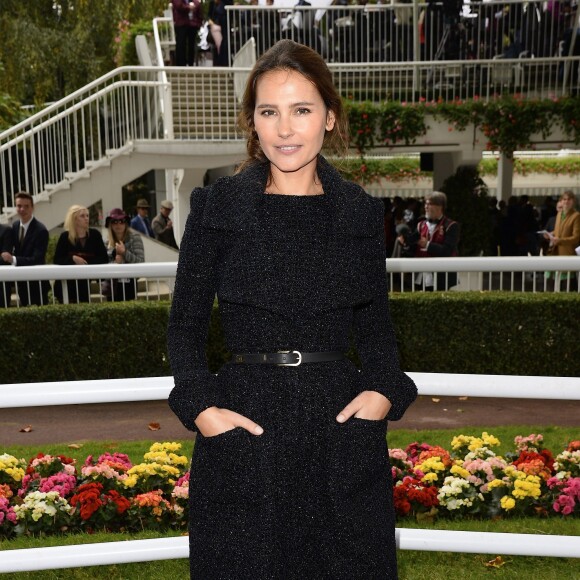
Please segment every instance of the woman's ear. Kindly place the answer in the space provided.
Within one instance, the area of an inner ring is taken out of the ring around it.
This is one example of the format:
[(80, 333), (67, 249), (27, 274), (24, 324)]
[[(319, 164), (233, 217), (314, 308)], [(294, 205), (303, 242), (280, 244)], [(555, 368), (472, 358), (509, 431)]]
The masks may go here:
[(330, 131), (334, 128), (336, 120), (335, 114), (332, 110), (328, 110), (327, 114), (326, 125), (326, 131)]

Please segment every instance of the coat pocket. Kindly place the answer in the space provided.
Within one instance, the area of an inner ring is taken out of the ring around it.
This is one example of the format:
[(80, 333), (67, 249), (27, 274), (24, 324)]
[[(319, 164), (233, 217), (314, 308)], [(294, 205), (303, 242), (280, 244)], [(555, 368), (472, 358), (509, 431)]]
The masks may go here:
[(333, 473), (333, 487), (338, 495), (346, 498), (366, 493), (375, 483), (389, 474), (389, 464), (386, 438), (387, 422), (352, 418), (343, 424), (337, 424), (335, 428), (335, 457)]
[(190, 477), (190, 496), (193, 501), (199, 500), (204, 502), (229, 504), (241, 501), (248, 503), (258, 503), (264, 496), (264, 481), (263, 456), (264, 444), (261, 436), (252, 435), (242, 428), (236, 428), (216, 436), (205, 438), (199, 434), (193, 458)]

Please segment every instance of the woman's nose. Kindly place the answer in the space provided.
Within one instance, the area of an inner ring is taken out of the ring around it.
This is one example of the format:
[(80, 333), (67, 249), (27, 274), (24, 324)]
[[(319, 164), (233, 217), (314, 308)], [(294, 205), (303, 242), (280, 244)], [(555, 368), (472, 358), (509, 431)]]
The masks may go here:
[(280, 137), (286, 138), (292, 135), (293, 133), (292, 129), (292, 125), (290, 116), (282, 115), (279, 120), (278, 125), (278, 133)]

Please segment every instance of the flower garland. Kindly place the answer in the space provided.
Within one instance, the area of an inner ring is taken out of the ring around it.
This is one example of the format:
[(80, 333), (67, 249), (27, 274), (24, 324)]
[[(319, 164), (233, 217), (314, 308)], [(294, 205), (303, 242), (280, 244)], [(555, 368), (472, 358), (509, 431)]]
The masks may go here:
[(503, 152), (507, 157), (512, 157), (514, 151), (533, 149), (532, 136), (539, 133), (544, 140), (550, 135), (554, 127), (559, 127), (570, 140), (576, 144), (580, 143), (580, 99), (569, 97), (549, 99), (523, 99), (520, 94), (484, 100), (477, 97), (464, 101), (458, 99), (448, 102), (442, 100), (427, 101), (422, 97), (415, 103), (388, 101), (380, 104), (345, 101), (345, 107), (349, 122), (351, 143), (361, 155), (370, 149), (383, 146), (392, 146), (402, 142), (408, 145), (415, 143), (418, 138), (426, 134), (430, 119), (447, 121), (449, 131), (464, 131), (471, 127), (481, 130), (487, 139), (486, 149)]
[[(27, 462), (7, 454), (0, 455), (0, 525), (0, 538), (8, 538), (15, 535), (36, 535), (74, 531), (134, 531), (146, 529), (186, 529), (189, 498), (189, 460), (180, 454), (181, 444), (173, 442), (153, 443), (140, 464), (133, 465), (127, 454), (101, 454), (97, 460), (88, 455), (79, 474), (71, 458), (39, 454)], [(449, 449), (424, 443), (413, 442), (404, 449), (389, 449), (389, 458), (393, 480), (393, 500), (397, 518), (413, 517), (421, 520), (437, 518), (482, 517), (505, 518), (517, 515), (571, 517), (580, 515), (580, 441), (573, 441), (556, 457), (544, 447), (541, 433), (515, 437), (513, 451), (502, 456), (495, 454), (500, 442), (493, 434), (484, 432), (479, 435), (459, 434), (450, 441)]]

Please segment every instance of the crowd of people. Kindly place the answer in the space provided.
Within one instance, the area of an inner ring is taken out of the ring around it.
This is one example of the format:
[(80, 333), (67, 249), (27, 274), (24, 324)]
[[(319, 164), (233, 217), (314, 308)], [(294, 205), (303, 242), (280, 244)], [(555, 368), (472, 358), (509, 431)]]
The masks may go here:
[[(573, 191), (564, 191), (557, 201), (548, 195), (541, 204), (534, 205), (528, 195), (512, 196), (506, 202), (490, 196), (488, 215), (482, 217), (488, 224), (491, 237), (491, 242), (486, 255), (493, 256), (524, 256), (533, 255), (573, 256), (580, 254), (580, 213), (575, 209), (576, 197)], [(461, 225), (445, 215), (446, 195), (440, 192), (434, 192), (425, 196), (424, 205), (417, 198), (385, 198), (385, 237), (388, 255), (392, 257), (446, 257), (457, 256)], [(415, 287), (427, 290), (448, 289), (457, 284), (457, 277), (455, 273), (443, 274), (434, 282), (432, 274), (418, 274), (414, 280)]]
[[(132, 218), (121, 208), (112, 208), (105, 221), (106, 233), (104, 237), (99, 229), (90, 227), (89, 209), (80, 205), (74, 205), (69, 208), (64, 220), (63, 230), (58, 239), (53, 257), (54, 264), (76, 266), (113, 263), (118, 264), (133, 264), (146, 262), (142, 236), (153, 238), (173, 248), (178, 249), (170, 216), (173, 206), (170, 200), (162, 200), (159, 214), (151, 222), (148, 217), (150, 206), (146, 199), (139, 199), (136, 205), (136, 215)], [(34, 199), (28, 192), (18, 192), (15, 197), (18, 218), (10, 226), (0, 225), (0, 265), (23, 266), (45, 265), (49, 241), (48, 229), (34, 217)], [(15, 290), (19, 306), (44, 305), (50, 302), (49, 293), (52, 289), (55, 299), (62, 303), (91, 302), (91, 280), (70, 279), (65, 281), (56, 280), (52, 287), (49, 281), (18, 281), (13, 289), (13, 282), (0, 282), (0, 308), (11, 307), (13, 290)], [(134, 300), (137, 296), (137, 280), (130, 278), (101, 279), (99, 292), (107, 301), (123, 301)]]
[[(251, 36), (255, 38), (258, 56), (282, 38), (291, 38), (316, 50), (329, 62), (374, 62), (490, 59), (494, 58), (545, 57), (580, 55), (580, 41), (570, 50), (577, 1), (573, 0), (538, 2), (514, 2), (446, 0), (427, 0), (418, 12), (415, 23), (412, 0), (381, 0), (371, 3), (366, 0), (334, 0), (330, 6), (343, 6), (345, 10), (299, 10), (312, 7), (308, 0), (298, 0), (291, 11), (286, 4), (276, 4), (277, 0), (237, 2), (236, 5), (275, 7), (271, 10), (238, 10), (227, 15), (226, 7), (234, 5), (233, 0), (211, 0), (205, 22), (197, 0), (172, 0), (176, 43), (175, 64), (192, 66), (195, 62), (195, 51), (200, 43), (200, 29), (207, 27), (208, 48), (212, 49), (214, 66), (228, 66), (230, 53), (235, 54)], [(414, 54), (414, 36), (418, 37), (419, 55)], [(364, 7), (364, 10), (348, 10), (352, 6)]]

